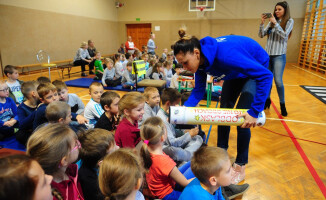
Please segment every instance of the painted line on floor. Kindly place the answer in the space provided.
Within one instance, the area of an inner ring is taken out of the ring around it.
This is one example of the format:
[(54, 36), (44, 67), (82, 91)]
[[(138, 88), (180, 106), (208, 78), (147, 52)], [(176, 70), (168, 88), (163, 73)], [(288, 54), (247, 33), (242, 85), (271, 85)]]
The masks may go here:
[(320, 125), (325, 125), (326, 127), (326, 123), (313, 122), (307, 121), (293, 120), (283, 119), (269, 118), (265, 118), (268, 120), (284, 121), (288, 122), (303, 123), (311, 124)]
[[(296, 140), (294, 135), (287, 125), (285, 121), (286, 120), (281, 120), (281, 122), (286, 130), (291, 139), (299, 153), (305, 163), (307, 167), (314, 179), (316, 183), (320, 189), (325, 198), (326, 198), (326, 188), (324, 184), (313, 166), (305, 153), (297, 140)], [(272, 100), (271, 104), (279, 118), (279, 119), (283, 119), (283, 118), (277, 109), (275, 105)]]
[(291, 65), (294, 67), (302, 70), (313, 75), (325, 80), (326, 80), (326, 78), (311, 72), (307, 70), (302, 68), (295, 65)]

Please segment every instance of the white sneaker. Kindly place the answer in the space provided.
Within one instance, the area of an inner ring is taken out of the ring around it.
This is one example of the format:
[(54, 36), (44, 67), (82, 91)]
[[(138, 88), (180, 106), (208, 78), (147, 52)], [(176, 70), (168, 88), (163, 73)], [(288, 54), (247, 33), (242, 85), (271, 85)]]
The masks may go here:
[(241, 166), (235, 163), (234, 162), (232, 169), (233, 167), (233, 177), (232, 175), (231, 183), (236, 185), (237, 184), (245, 179), (245, 165)]

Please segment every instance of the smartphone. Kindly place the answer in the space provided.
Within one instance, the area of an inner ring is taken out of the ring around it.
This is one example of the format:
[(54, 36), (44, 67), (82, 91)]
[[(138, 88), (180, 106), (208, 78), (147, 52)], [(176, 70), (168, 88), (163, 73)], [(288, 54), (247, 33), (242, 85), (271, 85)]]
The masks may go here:
[(271, 18), (272, 16), (272, 14), (270, 13), (263, 13), (263, 16), (264, 14), (267, 18)]

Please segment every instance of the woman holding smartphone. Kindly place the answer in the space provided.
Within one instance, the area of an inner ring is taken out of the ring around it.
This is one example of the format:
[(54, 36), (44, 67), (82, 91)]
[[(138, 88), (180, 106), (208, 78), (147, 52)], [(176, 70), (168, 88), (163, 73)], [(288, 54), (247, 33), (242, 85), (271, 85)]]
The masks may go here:
[[(285, 1), (276, 3), (273, 15), (269, 15), (265, 13), (261, 15), (261, 22), (259, 30), (259, 37), (263, 38), (263, 37), (267, 35), (267, 44), (265, 49), (270, 56), (269, 67), (273, 74), (279, 98), (282, 116), (287, 116), (287, 111), (285, 106), (284, 87), (282, 78), (286, 62), (286, 58), (287, 42), (291, 35), (293, 27), (294, 22), (290, 15), (290, 11), (288, 3)], [(269, 108), (271, 103), (270, 97), (266, 100), (264, 109)], [(270, 21), (264, 29), (264, 23), (267, 18)]]

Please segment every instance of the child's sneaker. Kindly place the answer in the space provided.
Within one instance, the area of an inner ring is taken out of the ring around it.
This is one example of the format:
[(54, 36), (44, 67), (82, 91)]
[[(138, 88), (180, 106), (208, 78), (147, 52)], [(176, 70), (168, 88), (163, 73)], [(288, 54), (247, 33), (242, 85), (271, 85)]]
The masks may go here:
[(245, 176), (245, 165), (241, 166), (235, 163), (234, 162), (233, 167), (234, 173), (232, 177), (232, 181), (231, 179), (232, 184), (237, 184), (242, 181), (244, 180)]

